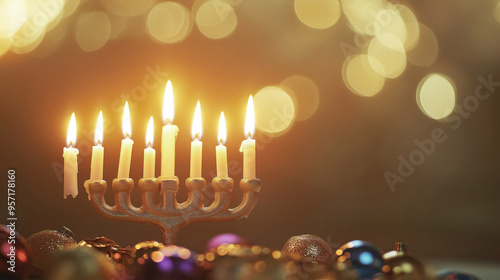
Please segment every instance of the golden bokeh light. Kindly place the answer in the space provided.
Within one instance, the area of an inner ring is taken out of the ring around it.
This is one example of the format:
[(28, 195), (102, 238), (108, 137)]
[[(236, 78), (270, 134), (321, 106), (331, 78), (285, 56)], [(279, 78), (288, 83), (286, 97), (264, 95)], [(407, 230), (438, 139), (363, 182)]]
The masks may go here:
[(124, 0), (101, 0), (102, 4), (104, 5), (106, 9), (115, 14), (121, 16), (137, 16), (145, 13), (152, 7), (156, 0), (142, 0), (138, 1)]
[(109, 16), (105, 12), (99, 11), (94, 12), (90, 12), (80, 15), (77, 21), (76, 30), (75, 35), (76, 41), (80, 47), (83, 51), (88, 52), (95, 51), (101, 48), (107, 43), (110, 38), (111, 30), (111, 25)]
[(0, 37), (0, 56), (1, 56), (9, 50), (11, 46), (11, 40), (8, 38), (4, 38)]
[(344, 62), (342, 72), (344, 83), (352, 92), (362, 96), (370, 97), (378, 93), (383, 87), (385, 83), (385, 76), (380, 74), (373, 69), (371, 65), (376, 65), (376, 69), (383, 69), (382, 64), (375, 59), (377, 58), (371, 58), (365, 54), (358, 54), (350, 57)]
[(68, 32), (68, 28), (71, 22), (67, 21), (64, 21), (59, 24), (53, 29), (49, 32), (45, 33), (42, 41), (31, 54), (36, 57), (45, 57), (55, 52), (60, 46), (64, 41)]
[(455, 105), (455, 86), (452, 79), (442, 74), (432, 73), (423, 78), (419, 84), (416, 97), (418, 105), (423, 113), (429, 117), (438, 120), (446, 117), (453, 112)]
[(232, 6), (223, 0), (209, 0), (203, 2), (199, 7), (193, 4), (193, 13), (197, 25), (201, 33), (207, 37), (213, 39), (220, 39), (229, 36), (235, 29), (237, 25), (237, 18)]
[[(386, 8), (379, 10), (376, 16), (376, 20), (374, 24), (374, 31), (376, 36), (381, 40), (383, 40), (389, 37), (383, 35), (392, 35), (400, 40), (405, 45), (407, 38), (407, 31), (405, 23), (401, 15), (399, 10), (393, 5), (388, 2)], [(389, 44), (391, 42), (386, 42)]]
[(341, 9), (340, 5), (339, 0), (295, 0), (294, 5), (295, 12), (300, 21), (306, 25), (313, 28), (319, 29), (323, 29), (328, 28), (332, 26), (337, 22), (340, 17), (341, 13)]
[(373, 38), (370, 43), (367, 50), (368, 60), (371, 67), (379, 74), (388, 78), (396, 78), (402, 74), (406, 67), (406, 53), (403, 45), (397, 37), (389, 34), (384, 34)]
[(498, 23), (499, 22), (500, 24), (500, 1), (498, 1), (498, 2), (494, 9), (494, 16)]
[(185, 6), (174, 2), (164, 2), (157, 5), (149, 12), (147, 20), (147, 31), (149, 36), (154, 40), (161, 43), (176, 43), (182, 41), (188, 36), (192, 29), (192, 19), (190, 13)]
[(406, 28), (406, 40), (404, 43), (404, 47), (406, 51), (413, 49), (418, 44), (420, 34), (420, 30), (419, 23), (413, 11), (407, 6), (399, 4), (394, 5), (399, 12), (399, 13), (403, 21)]
[(254, 97), (256, 127), (262, 132), (271, 136), (278, 136), (283, 134), (288, 131), (291, 127), (295, 118), (295, 106), (292, 99), (282, 88), (274, 86), (269, 86), (260, 90)]
[(287, 78), (280, 85), (291, 90), (287, 90), (287, 94), (294, 95), (296, 101), (297, 109), (295, 120), (300, 121), (305, 120), (311, 117), (317, 110), (319, 105), (320, 97), (319, 90), (316, 84), (310, 79), (306, 77), (299, 75), (295, 75)]
[(23, 35), (16, 34), (13, 38), (12, 43), (10, 50), (17, 54), (24, 54), (28, 53), (32, 51), (39, 46), (43, 39), (45, 35), (45, 28), (39, 28), (35, 29), (37, 33), (29, 33), (29, 27), (24, 28), (30, 24), (26, 23), (17, 33), (21, 32)]
[(67, 17), (71, 15), (75, 12), (79, 5), (80, 4), (80, 0), (65, 0), (65, 1), (62, 14), (64, 16), (62, 17)]
[[(0, 2), (0, 39), (5, 38), (9, 38), (19, 30), (23, 25), (28, 15), (27, 5), (27, 1), (23, 0), (4, 0)], [(2, 49), (0, 45), (0, 53)]]
[(47, 25), (52, 17), (58, 16), (53, 14), (50, 16), (43, 11), (36, 1), (26, 1), (26, 16), (23, 21), (22, 25), (10, 38), (12, 42), (11, 51), (18, 54), (24, 54), (30, 52), (38, 46), (42, 40), (45, 34)]
[(387, 5), (386, 0), (341, 0), (342, 8), (343, 11), (348, 20), (349, 26), (353, 31), (359, 34), (368, 35), (375, 35), (375, 31), (378, 29), (377, 16), (381, 10), (386, 9)]
[(433, 31), (428, 27), (420, 23), (419, 27), (420, 33), (419, 40), (416, 46), (411, 50), (407, 52), (408, 61), (414, 65), (423, 67), (427, 67), (433, 64), (436, 60), (438, 56), (439, 50), (438, 41)]
[(110, 39), (115, 39), (119, 37), (124, 31), (127, 26), (127, 17), (120, 16), (114, 15), (110, 15), (110, 22), (111, 28)]

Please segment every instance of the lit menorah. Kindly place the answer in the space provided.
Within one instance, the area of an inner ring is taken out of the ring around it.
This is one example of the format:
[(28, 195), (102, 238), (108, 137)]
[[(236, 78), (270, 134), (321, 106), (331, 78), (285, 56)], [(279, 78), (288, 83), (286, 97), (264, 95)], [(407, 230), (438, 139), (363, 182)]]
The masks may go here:
[[(102, 180), (103, 174), (102, 119), (102, 111), (98, 119), (95, 142), (92, 154), (91, 176), (84, 184), (92, 206), (103, 217), (113, 220), (150, 224), (160, 227), (164, 244), (175, 244), (177, 233), (181, 228), (191, 223), (204, 222), (233, 221), (248, 216), (256, 204), (261, 186), (261, 181), (255, 177), (255, 141), (251, 138), (255, 125), (253, 101), (251, 96), (249, 100), (245, 125), (245, 132), (247, 139), (243, 141), (240, 149), (243, 153), (243, 178), (240, 182), (240, 188), (243, 194), (242, 202), (236, 208), (230, 208), (230, 196), (234, 186), (234, 180), (228, 176), (227, 163), (227, 152), (224, 144), (226, 136), (224, 114), (221, 114), (219, 126), (219, 144), (216, 148), (217, 170), (217, 177), (213, 178), (212, 185), (214, 196), (212, 203), (208, 206), (204, 206), (204, 194), (206, 187), (206, 181), (201, 175), (201, 110), (198, 102), (193, 123), (192, 133), (190, 177), (186, 179), (185, 184), (187, 191), (187, 200), (181, 203), (177, 201), (176, 195), (179, 189), (179, 179), (174, 175), (175, 167), (175, 143), (178, 130), (177, 126), (172, 125), (173, 115), (172, 83), (168, 82), (165, 96), (164, 111), (164, 123), (162, 138), (161, 176), (156, 178), (154, 174), (156, 152), (152, 147), (153, 121), (151, 117), (149, 124), (146, 143), (147, 147), (144, 153), (144, 171), (143, 178), (139, 180), (138, 186), (141, 193), (142, 205), (136, 208), (131, 202), (131, 193), (134, 187), (134, 180), (129, 177), (132, 146), (129, 109), (127, 102), (124, 109), (123, 128), (125, 138), (122, 142), (118, 172), (118, 176), (111, 182), (115, 203), (112, 207), (105, 200), (105, 193), (107, 189), (107, 182)], [(78, 191), (67, 187), (65, 181), (65, 196), (69, 194), (76, 195)], [(77, 131), (71, 127), (69, 131)]]

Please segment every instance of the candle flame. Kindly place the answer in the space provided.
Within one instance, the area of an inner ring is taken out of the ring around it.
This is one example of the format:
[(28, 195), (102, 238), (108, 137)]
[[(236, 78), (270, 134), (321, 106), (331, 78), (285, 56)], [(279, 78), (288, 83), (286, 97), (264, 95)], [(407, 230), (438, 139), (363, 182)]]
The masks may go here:
[(154, 124), (153, 117), (151, 116), (148, 124), (146, 136), (146, 147), (151, 147), (153, 146), (154, 136)]
[(75, 113), (73, 112), (71, 116), (67, 134), (67, 139), (66, 144), (67, 142), (67, 147), (73, 147), (76, 145), (76, 141), (77, 131), (76, 124)]
[(131, 127), (130, 112), (128, 102), (126, 102), (124, 108), (123, 118), (122, 125), (122, 133), (123, 131), (124, 138), (131, 138)]
[(250, 95), (247, 106), (246, 116), (245, 125), (245, 130), (244, 130), (246, 138), (252, 138), (255, 132), (255, 113), (254, 106), (253, 97)]
[(224, 145), (226, 141), (227, 135), (226, 125), (224, 113), (222, 111), (221, 113), (219, 123), (218, 136), (218, 140), (219, 144)]
[(200, 103), (198, 100), (196, 107), (193, 121), (192, 126), (192, 131), (191, 129), (193, 141), (194, 140), (196, 139), (200, 140), (202, 135), (202, 125), (201, 110)]
[(172, 84), (170, 80), (167, 83), (165, 90), (164, 102), (163, 107), (163, 120), (164, 124), (172, 123), (173, 122), (174, 114), (174, 106), (173, 93)]
[(96, 126), (95, 134), (94, 138), (95, 142), (95, 145), (102, 145), (103, 141), (103, 120), (102, 109), (99, 114)]

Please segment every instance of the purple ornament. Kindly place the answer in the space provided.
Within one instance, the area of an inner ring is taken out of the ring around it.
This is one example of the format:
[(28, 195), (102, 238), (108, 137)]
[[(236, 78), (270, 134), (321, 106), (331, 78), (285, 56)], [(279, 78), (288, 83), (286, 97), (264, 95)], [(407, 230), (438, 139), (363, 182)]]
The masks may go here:
[(213, 237), (208, 241), (206, 247), (206, 251), (214, 250), (218, 247), (225, 244), (245, 245), (249, 245), (248, 241), (238, 235), (230, 233), (223, 233), (225, 234), (220, 234)]

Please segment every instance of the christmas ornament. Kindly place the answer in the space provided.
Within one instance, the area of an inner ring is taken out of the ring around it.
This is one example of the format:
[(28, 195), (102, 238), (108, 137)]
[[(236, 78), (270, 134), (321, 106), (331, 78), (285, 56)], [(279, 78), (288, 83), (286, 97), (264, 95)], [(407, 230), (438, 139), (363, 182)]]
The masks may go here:
[(328, 265), (333, 259), (333, 252), (329, 245), (325, 241), (319, 237), (314, 235), (308, 234), (303, 234), (305, 235), (294, 236), (289, 239), (285, 244), (282, 249), (282, 253), (292, 258), (297, 260), (304, 259), (313, 263), (317, 264), (321, 264)]
[(25, 239), (15, 230), (15, 224), (10, 226), (0, 225), (0, 279), (26, 279), (30, 272), (31, 268), (31, 259), (32, 261), (31, 252), (29, 246)]
[(40, 272), (44, 270), (44, 266), (48, 259), (57, 253), (66, 250), (70, 250), (76, 248), (78, 243), (73, 239), (74, 235), (70, 229), (64, 227), (57, 231), (53, 230), (44, 230), (36, 233), (32, 235), (27, 238), (27, 242), (30, 246), (32, 251), (33, 257), (33, 265), (35, 269), (35, 274), (39, 274)]
[(139, 252), (143, 253), (141, 249), (137, 250), (137, 262), (135, 272), (136, 280), (153, 280), (168, 279), (177, 280), (204, 279), (204, 271), (201, 267), (197, 265), (197, 255), (189, 249), (173, 245), (165, 246), (158, 244), (157, 250), (139, 255)]
[(468, 273), (456, 271), (454, 270), (444, 269), (446, 270), (441, 270), (437, 272), (438, 279), (443, 280), (481, 280), (476, 276)]
[(354, 240), (343, 245), (338, 249), (336, 251), (337, 258), (335, 262), (344, 264), (347, 266), (351, 266), (359, 275), (360, 279), (370, 279), (378, 273), (380, 273), (383, 265), (383, 260), (380, 249), (368, 242), (359, 240)]
[(420, 280), (426, 280), (431, 278), (432, 273), (427, 270), (429, 270), (423, 263), (407, 253), (407, 245), (401, 242), (397, 242), (394, 251), (391, 251), (384, 254), (383, 257), (385, 264), (382, 268), (387, 280), (401, 280), (405, 279)]
[(227, 245), (231, 244), (238, 245), (249, 245), (248, 241), (242, 237), (238, 235), (231, 233), (223, 233), (225, 234), (220, 234), (213, 237), (208, 241), (206, 247), (206, 251), (210, 251), (211, 249), (215, 249), (220, 246), (223, 245)]
[(112, 240), (105, 237), (97, 237), (93, 239), (85, 239), (79, 242), (78, 246), (82, 247), (82, 246), (94, 248), (99, 251), (105, 254), (112, 260), (118, 264), (122, 264), (126, 266), (132, 265), (134, 261), (135, 250), (128, 246), (125, 248), (121, 248), (117, 243)]
[(47, 262), (45, 275), (44, 279), (49, 280), (117, 280), (122, 279), (116, 270), (113, 262), (106, 257), (106, 255), (92, 248), (84, 247), (80, 247), (75, 250), (61, 251)]

